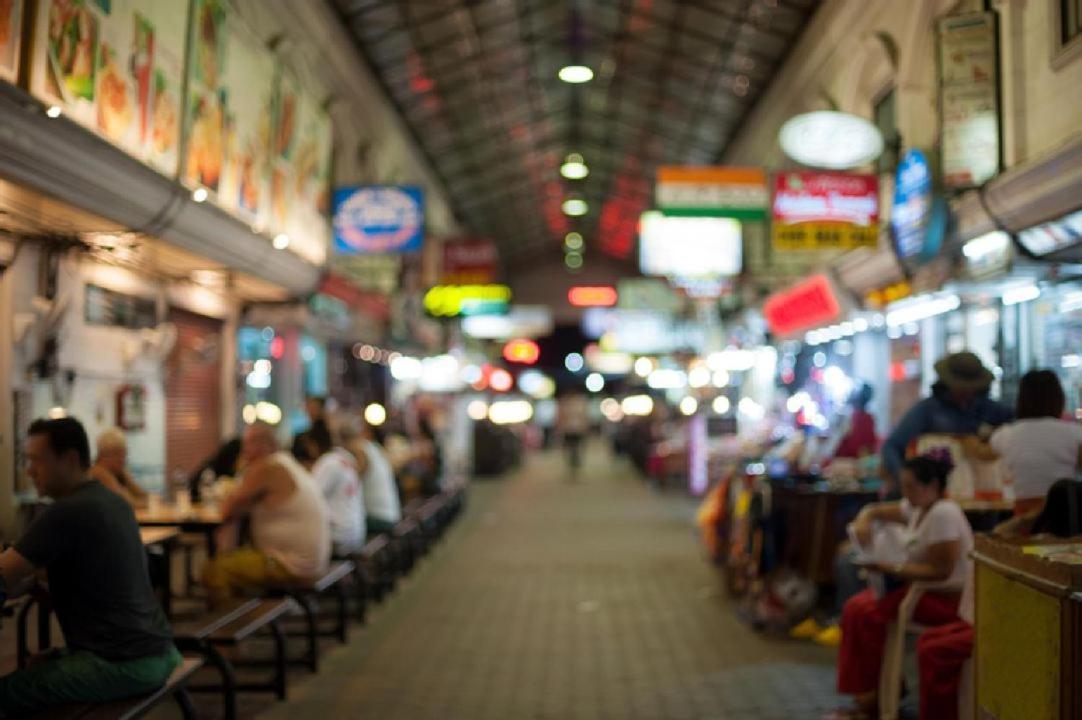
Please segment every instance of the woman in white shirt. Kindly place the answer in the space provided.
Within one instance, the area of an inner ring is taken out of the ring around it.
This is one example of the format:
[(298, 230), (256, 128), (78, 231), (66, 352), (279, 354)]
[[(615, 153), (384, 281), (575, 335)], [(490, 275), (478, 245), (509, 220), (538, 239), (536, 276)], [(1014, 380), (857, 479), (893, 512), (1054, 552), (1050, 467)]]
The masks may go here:
[[(906, 583), (920, 582), (925, 591), (913, 614), (913, 620), (929, 627), (956, 620), (961, 589), (970, 565), (968, 555), (973, 546), (972, 530), (958, 503), (944, 497), (948, 476), (953, 467), (948, 456), (944, 453), (913, 458), (904, 463), (900, 475), (904, 501), (866, 505), (852, 525), (863, 546), (868, 545), (876, 524), (895, 523), (905, 526), (905, 559), (898, 563), (869, 565), (870, 569), (883, 573)], [(895, 617), (908, 589), (903, 586), (879, 598), (869, 589), (851, 598), (845, 605), (842, 615), (842, 636), (838, 662), (838, 691), (856, 697), (856, 709), (838, 711), (836, 718), (873, 718), (877, 702), (876, 692), (888, 625)]]
[(1015, 499), (1015, 516), (1035, 516), (1043, 506), (1048, 491), (1057, 480), (1075, 478), (1082, 461), (1082, 425), (1062, 420), (1065, 404), (1065, 395), (1057, 376), (1051, 370), (1036, 370), (1026, 373), (1021, 379), (1017, 404), (1017, 420), (998, 429), (990, 438), (990, 445), (1001, 457), (1005, 468), (1013, 479)]

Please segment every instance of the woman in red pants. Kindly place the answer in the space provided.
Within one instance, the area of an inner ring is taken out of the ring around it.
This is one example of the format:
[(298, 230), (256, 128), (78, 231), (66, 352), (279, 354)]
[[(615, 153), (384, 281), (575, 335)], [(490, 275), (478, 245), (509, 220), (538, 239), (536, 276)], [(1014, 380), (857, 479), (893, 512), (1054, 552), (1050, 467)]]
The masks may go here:
[[(869, 568), (906, 583), (920, 582), (925, 591), (913, 614), (913, 621), (928, 626), (944, 625), (957, 619), (959, 593), (969, 569), (968, 555), (973, 546), (972, 530), (958, 503), (944, 497), (947, 479), (952, 467), (948, 455), (913, 457), (902, 466), (901, 479), (904, 501), (867, 505), (854, 522), (854, 530), (863, 544), (867, 545), (876, 524), (897, 523), (906, 525), (906, 556), (904, 561), (890, 566), (874, 565)], [(904, 585), (879, 598), (869, 589), (850, 599), (844, 607), (842, 617), (842, 640), (839, 653), (837, 681), (839, 692), (855, 696), (856, 707), (834, 713), (834, 718), (857, 718), (874, 717), (877, 704), (877, 690), (888, 625), (895, 617), (908, 588)]]

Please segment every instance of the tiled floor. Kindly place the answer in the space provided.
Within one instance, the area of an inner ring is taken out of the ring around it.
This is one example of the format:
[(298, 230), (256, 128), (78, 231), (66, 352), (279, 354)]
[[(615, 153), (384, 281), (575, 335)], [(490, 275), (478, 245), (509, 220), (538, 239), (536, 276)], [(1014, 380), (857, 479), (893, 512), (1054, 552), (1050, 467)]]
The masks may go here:
[(469, 509), (439, 548), (354, 637), (348, 646), (330, 651), (318, 676), (294, 676), (289, 702), (255, 707), (260, 719), (485, 720), (671, 720), (687, 719), (761, 720), (814, 718), (834, 706), (832, 653), (813, 646), (759, 636), (736, 619), (733, 606), (723, 599), (718, 575), (701, 557), (691, 521), (695, 505), (675, 492), (660, 495), (647, 487), (622, 460), (613, 460), (598, 446), (591, 448), (582, 481), (566, 483), (559, 455), (533, 455), (522, 469), (503, 479), (475, 481), (470, 492)]

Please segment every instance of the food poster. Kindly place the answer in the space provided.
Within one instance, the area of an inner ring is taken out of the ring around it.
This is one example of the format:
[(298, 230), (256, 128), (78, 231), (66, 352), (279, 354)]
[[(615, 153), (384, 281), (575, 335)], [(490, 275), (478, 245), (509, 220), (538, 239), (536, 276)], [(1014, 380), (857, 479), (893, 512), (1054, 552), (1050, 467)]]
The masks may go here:
[(321, 264), (326, 258), (329, 235), (328, 221), (330, 172), (333, 130), (330, 116), (311, 95), (302, 93), (295, 77), (287, 71), (280, 72), (276, 106), (276, 127), (274, 135), (274, 166), (272, 174), (272, 215), (274, 226), (289, 235), (291, 249), (306, 259)]
[(186, 141), (183, 181), (192, 186), (202, 186), (214, 192), (218, 192), (224, 158), (225, 112), (223, 106), (222, 77), (227, 49), (226, 6), (221, 0), (195, 0), (192, 6), (193, 18), (190, 51), (188, 94), (185, 101)]
[(67, 115), (113, 142), (126, 152), (171, 177), (177, 172), (185, 41), (188, 13), (188, 3), (151, 0), (42, 0), (35, 29), (30, 76), (30, 91), (42, 100), (59, 105)]
[(181, 178), (190, 186), (208, 188), (220, 206), (244, 220), (260, 227), (266, 226), (268, 218), (269, 147), (272, 134), (276, 64), (274, 55), (229, 12), (229, 6), (222, 0), (196, 0), (193, 5), (192, 44), (187, 105), (188, 123), (185, 168)]
[(253, 38), (239, 28), (230, 25), (227, 54), (219, 96), (224, 115), (223, 148), (224, 154), (218, 196), (220, 205), (246, 221), (266, 227), (269, 211), (269, 149), (273, 124), (273, 108), (276, 68), (274, 55)]
[(18, 79), (22, 22), (25, 5), (24, 0), (0, 0), (0, 80), (4, 80), (13, 84)]

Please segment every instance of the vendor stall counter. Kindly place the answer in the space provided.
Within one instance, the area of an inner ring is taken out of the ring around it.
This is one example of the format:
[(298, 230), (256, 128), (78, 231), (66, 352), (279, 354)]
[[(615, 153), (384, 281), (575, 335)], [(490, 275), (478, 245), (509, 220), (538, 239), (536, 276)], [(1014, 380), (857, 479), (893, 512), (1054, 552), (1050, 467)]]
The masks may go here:
[(982, 720), (1030, 720), (1034, 719), (1077, 720), (1082, 714), (1082, 545), (1035, 541), (1007, 542), (986, 536), (977, 536), (974, 555), (976, 572), (976, 625), (975, 718)]

